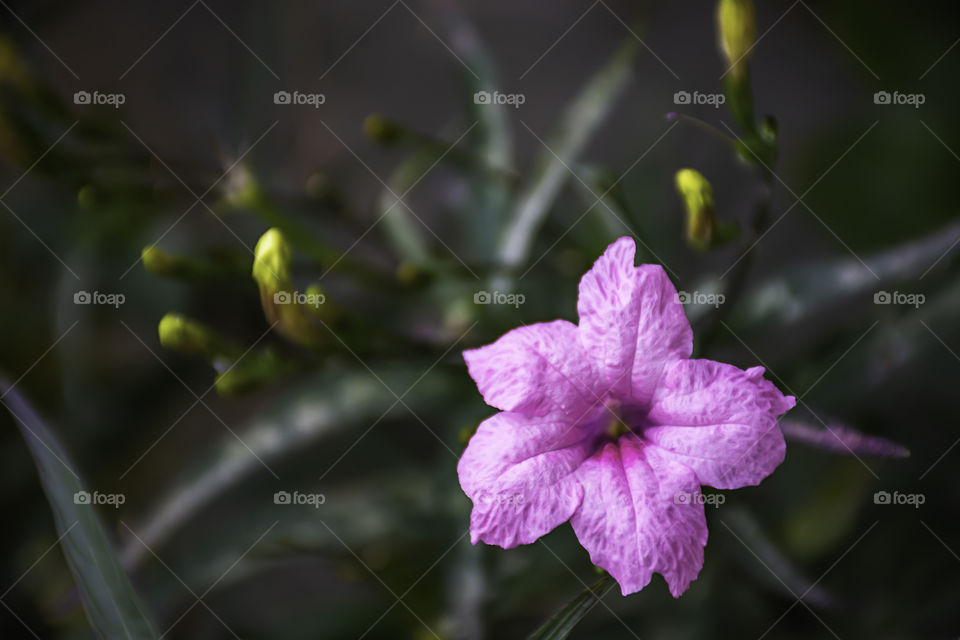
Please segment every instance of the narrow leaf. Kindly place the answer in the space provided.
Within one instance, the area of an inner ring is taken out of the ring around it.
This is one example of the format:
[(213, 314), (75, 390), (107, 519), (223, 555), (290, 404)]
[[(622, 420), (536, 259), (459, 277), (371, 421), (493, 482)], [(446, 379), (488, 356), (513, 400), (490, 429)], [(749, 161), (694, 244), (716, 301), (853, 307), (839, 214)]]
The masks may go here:
[(765, 580), (779, 588), (786, 589), (793, 598), (801, 596), (804, 601), (817, 608), (828, 608), (835, 607), (840, 603), (834, 595), (801, 573), (790, 559), (781, 551), (764, 531), (752, 513), (739, 507), (726, 510), (723, 523), (739, 540), (746, 548), (741, 556), (752, 570), (756, 570), (758, 559), (762, 565), (758, 573)]
[(529, 637), (529, 640), (561, 640), (569, 635), (577, 624), (582, 620), (615, 584), (608, 574), (605, 575), (575, 598)]
[(547, 147), (539, 155), (536, 175), (526, 190), (521, 194), (515, 216), (510, 222), (503, 236), (499, 262), (509, 269), (516, 268), (524, 262), (533, 243), (535, 234), (570, 174), (568, 167), (580, 154), (610, 110), (617, 97), (621, 94), (629, 79), (632, 64), (639, 48), (639, 42), (631, 35), (617, 50), (609, 61), (587, 84), (561, 117), (557, 131), (545, 142)]
[[(603, 224), (607, 235), (603, 246), (624, 235), (639, 236), (635, 228), (628, 204), (613, 172), (590, 165), (579, 165), (574, 168), (580, 177), (574, 184), (577, 192), (584, 204), (589, 207), (588, 212), (598, 215)], [(650, 261), (642, 241), (638, 249), (641, 254), (639, 258), (640, 263)]]
[(496, 72), (493, 60), (476, 30), (456, 6), (450, 5), (451, 46), (470, 68), (461, 74), (465, 84), (466, 105), (470, 121), (478, 123), (469, 134), (470, 148), (474, 150), (483, 164), (483, 170), (475, 170), (468, 173), (469, 195), (465, 204), (466, 214), (463, 218), (468, 235), (465, 239), (472, 249), (475, 256), (487, 262), (494, 251), (512, 203), (511, 179), (513, 168), (513, 137), (509, 124), (509, 112), (517, 109), (502, 103), (480, 99), (484, 92), (490, 93), (503, 90)]
[(383, 190), (378, 202), (378, 215), (383, 218), (383, 230), (398, 255), (414, 264), (425, 265), (430, 261), (429, 253), (420, 224), (414, 220), (402, 196), (428, 172), (443, 152), (429, 147), (417, 151), (396, 168), (388, 180), (388, 187)]
[[(366, 425), (377, 419), (403, 413), (403, 406), (388, 388), (405, 389), (422, 374), (423, 368), (399, 368), (381, 373), (378, 380), (369, 371), (329, 374), (308, 379), (238, 432), (239, 438), (228, 436), (198, 469), (185, 474), (159, 502), (158, 507), (132, 528), (140, 539), (132, 539), (123, 550), (124, 565), (129, 569), (137, 567), (147, 555), (146, 548), (157, 549), (173, 533), (207, 506), (256, 472), (264, 472), (283, 456), (298, 451), (322, 438), (344, 430)], [(403, 402), (410, 406), (426, 394), (437, 401), (450, 391), (449, 377), (436, 372), (424, 376)]]
[(471, 70), (464, 69), (463, 78), (467, 89), (468, 109), (472, 121), (478, 121), (478, 126), (470, 133), (479, 153), (489, 166), (509, 172), (513, 167), (513, 147), (512, 136), (508, 122), (508, 106), (500, 103), (484, 103), (476, 99), (476, 93), (484, 91), (490, 92), (501, 89), (492, 58), (479, 35), (463, 14), (452, 5), (450, 18), (451, 46)]
[(747, 327), (794, 323), (812, 315), (843, 299), (859, 295), (872, 302), (872, 296), (889, 285), (922, 277), (935, 270), (945, 268), (953, 255), (950, 250), (960, 239), (960, 223), (953, 223), (930, 234), (868, 257), (862, 261), (855, 257), (801, 266), (774, 277), (761, 284), (742, 306), (742, 311), (736, 314), (736, 325)]
[(145, 640), (159, 638), (159, 633), (123, 570), (93, 505), (63, 447), (33, 408), (6, 380), (0, 378), (0, 387), (3, 391), (3, 403), (17, 423), (33, 457), (61, 539), (60, 543), (73, 576), (90, 625), (101, 639)]

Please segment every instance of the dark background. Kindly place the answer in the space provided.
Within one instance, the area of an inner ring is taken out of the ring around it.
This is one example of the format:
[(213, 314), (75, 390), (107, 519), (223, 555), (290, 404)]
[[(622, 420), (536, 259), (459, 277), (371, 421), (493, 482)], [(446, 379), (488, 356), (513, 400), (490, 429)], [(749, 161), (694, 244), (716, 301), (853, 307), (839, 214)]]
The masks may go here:
[[(161, 349), (155, 325), (168, 310), (195, 316), (248, 347), (267, 330), (250, 278), (200, 285), (162, 280), (135, 263), (146, 243), (191, 255), (220, 250), (245, 257), (267, 225), (256, 216), (224, 206), (222, 173), (241, 155), (281, 206), (342, 253), (375, 221), (385, 179), (410, 150), (382, 146), (364, 134), (363, 120), (374, 112), (451, 143), (471, 125), (464, 67), (447, 47), (455, 20), (471, 22), (495, 61), (503, 92), (524, 94), (526, 103), (510, 114), (519, 176), (526, 177), (547, 133), (568, 101), (640, 22), (644, 44), (630, 84), (582, 156), (619, 176), (646, 152), (621, 183), (640, 235), (686, 291), (723, 272), (740, 254), (732, 247), (697, 255), (684, 245), (682, 206), (672, 187), (675, 170), (691, 165), (711, 178), (721, 219), (744, 221), (759, 189), (756, 174), (704, 130), (666, 122), (676, 90), (719, 92), (724, 65), (717, 51), (712, 2), (461, 2), (9, 2), (0, 7), (2, 54), (0, 261), (0, 366), (55, 426), (90, 486), (126, 495), (124, 506), (100, 512), (121, 547), (136, 546), (132, 534), (218, 457), (248, 426), (322, 397), (348, 380), (377, 388), (370, 366), (399, 395), (437, 360), (415, 392), (318, 481), (390, 404), (334, 419), (337, 427), (256, 469), (183, 522), (133, 573), (140, 592), (170, 637), (251, 638), (357, 638), (392, 605), (366, 638), (433, 637), (418, 618), (443, 637), (523, 637), (594, 578), (588, 559), (565, 524), (539, 544), (510, 551), (471, 547), (463, 537), (470, 507), (455, 481), (463, 430), (489, 414), (456, 354), (464, 347), (485, 343), (513, 325), (575, 316), (576, 281), (615, 235), (590, 215), (567, 232), (586, 207), (572, 187), (559, 197), (532, 253), (543, 257), (519, 286), (529, 302), (460, 336), (456, 305), (430, 307), (431, 295), (396, 293), (392, 284), (346, 287), (348, 344), (364, 346), (363, 315), (436, 338), (429, 347), (374, 343), (358, 359), (343, 350), (318, 355), (306, 370), (240, 397), (202, 396), (214, 380), (208, 363)], [(898, 442), (913, 452), (903, 460), (858, 459), (791, 444), (784, 465), (760, 487), (727, 493), (727, 504), (708, 515), (711, 537), (701, 578), (676, 602), (658, 576), (639, 596), (608, 595), (573, 634), (574, 638), (947, 638), (956, 636), (960, 534), (955, 483), (960, 291), (955, 250), (960, 135), (957, 114), (960, 24), (950, 4), (779, 2), (757, 3), (759, 41), (751, 60), (757, 110), (777, 116), (781, 140), (771, 220), (778, 221), (753, 251), (749, 287), (705, 355), (747, 367), (762, 362), (780, 387), (806, 399), (791, 417), (822, 426), (805, 411)], [(35, 562), (58, 539), (36, 473), (14, 422), (4, 416), (0, 448), (4, 550), (0, 629), (5, 637), (82, 638), (89, 635), (58, 550)], [(438, 256), (462, 255), (482, 275), (490, 256), (472, 255), (463, 179), (441, 165), (412, 191), (408, 202), (431, 230), (427, 237)], [(313, 488), (328, 498), (320, 511), (278, 512), (268, 496), (291, 487)], [(397, 261), (377, 227), (350, 251), (390, 273)], [(319, 171), (344, 194), (350, 210), (340, 213), (310, 197), (305, 185)], [(127, 102), (118, 110), (72, 104), (75, 91), (122, 92)], [(273, 104), (273, 92), (294, 89), (327, 97), (320, 109)], [(72, 305), (77, 290), (124, 293), (120, 309)], [(872, 304), (879, 289), (925, 294), (921, 308)], [(872, 494), (881, 490), (924, 495), (922, 507), (876, 505)], [(874, 104), (879, 90), (924, 94), (921, 107)], [(685, 108), (721, 129), (736, 127), (727, 109)]]

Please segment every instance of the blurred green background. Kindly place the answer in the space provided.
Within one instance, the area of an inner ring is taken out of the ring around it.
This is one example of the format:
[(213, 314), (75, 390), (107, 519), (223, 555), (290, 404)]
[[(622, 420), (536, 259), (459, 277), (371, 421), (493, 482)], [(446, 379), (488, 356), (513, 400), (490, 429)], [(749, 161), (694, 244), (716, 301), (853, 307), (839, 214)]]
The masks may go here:
[[(175, 638), (522, 638), (596, 578), (588, 558), (566, 524), (535, 545), (507, 551), (468, 544), (469, 502), (459, 489), (455, 468), (470, 431), (489, 414), (458, 355), (517, 325), (575, 316), (576, 281), (609, 242), (627, 233), (644, 241), (643, 261), (663, 263), (680, 291), (716, 291), (745, 248), (737, 244), (697, 253), (685, 243), (683, 206), (672, 185), (676, 170), (694, 166), (712, 181), (719, 219), (746, 224), (763, 190), (756, 168), (738, 160), (721, 137), (664, 115), (681, 110), (728, 134), (739, 129), (726, 107), (675, 104), (675, 93), (723, 91), (712, 3), (379, 1), (359, 3), (150, 2), (8, 2), (0, 3), (0, 299), (4, 308), (0, 367), (55, 429), (90, 491), (124, 495), (122, 506), (97, 508), (157, 626)], [(852, 457), (791, 441), (783, 466), (759, 487), (726, 493), (726, 504), (709, 512), (705, 570), (681, 600), (671, 599), (661, 578), (629, 599), (610, 592), (571, 635), (575, 638), (950, 638), (959, 633), (960, 531), (958, 527), (956, 390), (960, 377), (958, 226), (953, 188), (960, 169), (960, 124), (957, 120), (960, 22), (950, 4), (881, 10), (875, 3), (777, 2), (757, 6), (758, 42), (750, 60), (757, 113), (775, 115), (780, 131), (768, 231), (748, 253), (745, 285), (721, 316), (691, 308), (700, 354), (746, 367), (764, 363), (777, 386), (804, 399), (788, 418), (806, 429), (842, 425), (907, 446), (910, 458)], [(15, 422), (4, 413), (0, 438), (3, 528), (0, 633), (4, 638), (91, 638), (35, 468)], [(250, 268), (257, 239), (272, 226), (283, 227), (294, 246), (293, 280), (301, 289), (319, 280), (328, 298), (317, 344), (303, 344), (270, 330)], [(476, 305), (472, 297), (503, 282), (495, 264), (500, 230), (550, 163), (562, 182), (525, 261), (511, 276), (522, 306)], [(195, 318), (255, 357), (246, 388), (220, 395), (209, 359), (162, 348), (156, 326), (168, 311)], [(558, 118), (620, 46), (633, 47), (623, 90), (594, 128), (577, 119), (556, 135)], [(205, 277), (165, 278), (147, 271), (139, 259), (146, 244), (201, 261)], [(484, 110), (471, 96), (482, 88), (525, 96), (522, 106)], [(554, 153), (574, 130), (589, 134), (581, 152), (558, 169)], [(282, 491), (324, 495), (323, 505), (277, 505), (272, 496)], [(876, 504), (877, 491), (924, 495), (922, 506)], [(276, 104), (277, 91), (324, 95), (323, 105)], [(123, 305), (74, 304), (80, 291), (123, 295)], [(122, 106), (76, 104), (82, 91), (123, 95)], [(924, 295), (923, 305), (875, 304), (881, 291)], [(876, 103), (878, 91), (923, 95), (922, 106)], [(595, 203), (611, 176), (617, 216)]]

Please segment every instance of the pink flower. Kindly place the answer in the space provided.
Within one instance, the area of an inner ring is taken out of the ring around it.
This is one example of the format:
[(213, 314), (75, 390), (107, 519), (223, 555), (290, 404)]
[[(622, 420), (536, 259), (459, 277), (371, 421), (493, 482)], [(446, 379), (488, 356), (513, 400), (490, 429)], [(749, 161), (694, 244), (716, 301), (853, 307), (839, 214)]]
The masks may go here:
[(659, 265), (634, 266), (635, 244), (628, 236), (612, 244), (579, 282), (579, 326), (562, 320), (515, 328), (492, 344), (463, 353), (470, 373), (487, 403), (501, 411), (481, 423), (458, 464), (460, 485), (473, 502), (470, 539), (509, 548), (533, 542), (568, 520), (594, 564), (608, 571), (619, 583), (624, 596), (643, 589), (656, 571), (664, 576), (674, 597), (679, 597), (700, 572), (708, 534), (700, 485), (729, 489), (758, 484), (784, 460), (785, 444), (776, 419), (796, 404), (763, 378), (762, 366), (745, 370), (723, 363), (692, 359), (692, 332), (675, 289)]

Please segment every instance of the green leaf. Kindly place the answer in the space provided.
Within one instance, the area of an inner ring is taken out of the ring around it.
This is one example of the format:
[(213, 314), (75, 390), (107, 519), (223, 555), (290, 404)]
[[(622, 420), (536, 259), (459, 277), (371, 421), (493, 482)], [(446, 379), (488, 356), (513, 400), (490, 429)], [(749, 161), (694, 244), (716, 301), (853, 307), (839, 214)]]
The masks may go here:
[(804, 593), (803, 600), (818, 608), (830, 608), (839, 605), (838, 599), (830, 592), (805, 576), (785, 554), (780, 550), (763, 529), (753, 514), (745, 509), (734, 507), (727, 509), (721, 522), (737, 539), (745, 549), (738, 556), (749, 570), (757, 575), (762, 580), (778, 590), (786, 590), (792, 598)]
[(508, 269), (514, 269), (525, 262), (536, 233), (570, 174), (569, 167), (577, 158), (607, 115), (616, 99), (622, 92), (628, 82), (632, 65), (640, 44), (632, 34), (617, 50), (612, 57), (587, 84), (563, 114), (556, 130), (546, 142), (548, 149), (543, 149), (538, 158), (535, 177), (520, 197), (515, 216), (508, 225), (503, 237), (499, 257), (501, 264)]
[[(822, 375), (824, 363), (836, 363), (830, 379), (845, 381), (842, 385), (819, 384), (816, 390), (817, 402), (825, 406), (839, 407), (846, 406), (859, 408), (863, 398), (895, 380), (900, 380), (896, 385), (911, 384), (914, 380), (910, 373), (926, 368), (937, 357), (948, 353), (941, 340), (951, 344), (952, 336), (956, 334), (956, 319), (960, 313), (960, 279), (955, 278), (942, 284), (942, 289), (930, 293), (926, 302), (917, 308), (894, 305), (874, 307), (891, 315), (882, 322), (877, 321), (877, 325), (847, 357), (838, 362), (839, 352), (833, 351), (819, 362), (811, 362), (806, 376), (812, 380)], [(849, 344), (863, 333), (861, 327), (850, 331)]]
[[(874, 505), (873, 493), (877, 489), (875, 477), (864, 468), (862, 461), (847, 456), (825, 466), (817, 473), (808, 475), (804, 492), (790, 507), (784, 515), (782, 527), (782, 543), (793, 558), (802, 559), (807, 564), (832, 560), (859, 535), (863, 533), (865, 511)], [(803, 599), (815, 606), (829, 606), (815, 602), (815, 590)], [(798, 595), (808, 588), (798, 585), (792, 589)], [(776, 572), (778, 567), (770, 565)], [(780, 574), (785, 581), (787, 576)]]
[(479, 92), (491, 92), (502, 89), (493, 60), (479, 35), (467, 19), (456, 8), (451, 7), (451, 46), (470, 69), (463, 68), (464, 101), (471, 122), (477, 123), (468, 136), (470, 147), (477, 155), (485, 169), (471, 171), (468, 176), (469, 195), (464, 203), (466, 235), (465, 240), (471, 247), (473, 257), (489, 263), (513, 203), (512, 180), (514, 167), (513, 136), (509, 123), (509, 114), (514, 108), (503, 103), (477, 101), (476, 97)]
[[(607, 234), (606, 240), (603, 246), (624, 235), (639, 236), (634, 227), (628, 204), (613, 172), (590, 165), (579, 165), (574, 167), (582, 181), (575, 181), (576, 191), (585, 205), (590, 207), (589, 212), (597, 214), (602, 222)], [(647, 255), (643, 242), (638, 249), (640, 253), (639, 262), (647, 262), (651, 260)]]
[(383, 219), (382, 230), (400, 257), (416, 265), (422, 266), (430, 263), (430, 257), (420, 224), (413, 219), (403, 196), (429, 171), (444, 152), (433, 147), (426, 147), (417, 151), (397, 167), (388, 179), (388, 187), (384, 189), (380, 196), (377, 207), (379, 216)]
[(123, 570), (92, 504), (77, 501), (74, 496), (83, 495), (84, 488), (64, 449), (30, 404), (5, 380), (0, 380), (4, 404), (18, 425), (37, 466), (40, 480), (54, 516), (56, 527), (61, 537), (60, 543), (73, 576), (90, 624), (100, 638), (112, 640), (121, 638), (129, 640), (154, 639), (159, 637), (158, 631)]
[[(189, 585), (208, 585), (216, 582), (226, 589), (249, 580), (259, 572), (278, 570), (278, 564), (287, 561), (301, 562), (308, 557), (353, 560), (347, 548), (362, 554), (371, 548), (390, 558), (403, 558), (411, 562), (414, 554), (426, 554), (428, 563), (435, 560), (430, 551), (450, 545), (463, 530), (465, 518), (439, 513), (435, 502), (424, 500), (424, 496), (433, 496), (443, 502), (460, 486), (450, 483), (452, 464), (446, 466), (443, 473), (406, 472), (393, 467), (378, 475), (360, 474), (336, 485), (316, 480), (322, 470), (307, 460), (292, 468), (286, 465), (282, 470), (282, 483), (276, 486), (266, 483), (247, 483), (228, 497), (230, 508), (202, 511), (193, 515), (189, 527), (170, 537), (162, 552), (163, 560)], [(166, 569), (154, 562), (138, 569), (138, 579), (153, 590), (146, 592), (152, 602), (172, 602), (183, 596), (183, 587), (175, 581), (163, 580)], [(325, 501), (319, 508), (275, 504), (273, 495), (278, 487), (323, 493)], [(247, 554), (253, 539), (261, 532), (270, 532)], [(462, 494), (448, 500), (466, 501)], [(231, 568), (241, 556), (244, 562)]]
[(581, 593), (529, 637), (529, 640), (561, 640), (569, 635), (576, 626), (615, 584), (608, 574), (604, 576)]
[[(451, 376), (435, 371), (424, 376), (424, 365), (417, 367), (399, 367), (374, 375), (368, 371), (341, 371), (309, 378), (279, 398), (276, 403), (237, 432), (239, 439), (229, 435), (203, 463), (185, 475), (159, 502), (158, 506), (140, 522), (131, 527), (140, 539), (130, 541), (123, 551), (123, 563), (129, 570), (137, 567), (147, 555), (147, 547), (156, 550), (173, 533), (220, 497), (257, 472), (263, 472), (283, 456), (299, 451), (323, 438), (351, 428), (366, 428), (377, 419), (406, 414), (404, 404), (415, 406), (419, 398), (438, 403), (451, 394)], [(401, 403), (386, 387), (401, 391), (415, 385)]]
[(886, 286), (923, 277), (937, 269), (943, 269), (951, 259), (950, 249), (960, 238), (960, 223), (953, 223), (930, 234), (868, 257), (862, 261), (855, 257), (800, 266), (769, 279), (760, 285), (744, 302), (734, 319), (735, 324), (743, 328), (795, 323), (819, 312), (842, 299), (859, 295), (869, 304), (874, 293)]
[(494, 103), (480, 104), (475, 98), (475, 93), (483, 91), (492, 92), (500, 87), (493, 60), (476, 30), (455, 7), (451, 7), (451, 46), (470, 68), (462, 74), (466, 87), (467, 106), (471, 121), (478, 121), (478, 126), (470, 133), (479, 154), (488, 165), (504, 171), (511, 171), (513, 167), (513, 142), (509, 122), (507, 105)]

